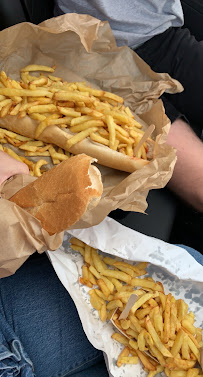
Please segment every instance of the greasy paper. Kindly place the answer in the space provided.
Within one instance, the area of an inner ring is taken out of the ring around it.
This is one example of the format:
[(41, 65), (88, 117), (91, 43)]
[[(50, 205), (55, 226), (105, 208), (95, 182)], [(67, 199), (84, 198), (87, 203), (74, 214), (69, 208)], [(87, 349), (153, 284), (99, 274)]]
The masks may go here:
[[(165, 143), (170, 126), (170, 122), (165, 114), (162, 101), (158, 99), (163, 92), (175, 93), (183, 90), (181, 84), (164, 73), (159, 74), (154, 72), (128, 47), (117, 47), (113, 34), (108, 23), (99, 20), (87, 15), (69, 14), (48, 20), (38, 26), (30, 23), (22, 23), (11, 27), (0, 32), (0, 69), (5, 71), (11, 78), (20, 80), (19, 73), (20, 69), (28, 64), (40, 64), (52, 66), (56, 66), (55, 75), (59, 76), (68, 81), (87, 81), (93, 86), (116, 93), (124, 98), (126, 106), (130, 106), (136, 117), (145, 130), (151, 123), (156, 126), (153, 136), (155, 140), (155, 145), (152, 161), (141, 169), (131, 174), (100, 166), (104, 188), (104, 192), (99, 205), (87, 213), (75, 226), (79, 228), (92, 226), (102, 221), (109, 212), (117, 208), (145, 213), (147, 206), (146, 198), (149, 190), (164, 187), (171, 177), (176, 160), (175, 150)], [(9, 238), (4, 237), (4, 242), (1, 246), (0, 269), (0, 275), (11, 274), (21, 265), (22, 258), (31, 254), (36, 249), (40, 252), (50, 247), (48, 240), (36, 219), (6, 201), (9, 197), (4, 193), (4, 200), (0, 199), (0, 236), (6, 227), (11, 229)], [(56, 236), (57, 243), (52, 235), (52, 249), (57, 248), (62, 237)], [(12, 180), (13, 189), (17, 191), (16, 186), (16, 180)], [(12, 258), (12, 250), (16, 244), (15, 253)], [(11, 220), (11, 212), (16, 218)], [(7, 261), (8, 254), (12, 263)], [(21, 227), (21, 232), (16, 230)]]
[(202, 327), (203, 309), (201, 297), (203, 285), (203, 268), (185, 249), (166, 243), (162, 241), (142, 234), (126, 227), (108, 217), (98, 225), (88, 229), (76, 230), (65, 232), (63, 244), (56, 252), (47, 251), (48, 255), (52, 263), (57, 275), (64, 286), (68, 291), (76, 306), (84, 330), (89, 340), (95, 348), (102, 350), (106, 355), (111, 376), (116, 377), (146, 377), (147, 375), (140, 362), (135, 365), (122, 365), (119, 369), (116, 365), (117, 358), (124, 346), (115, 341), (111, 337), (115, 329), (110, 321), (102, 322), (97, 311), (91, 306), (90, 301), (89, 288), (79, 283), (79, 279), (82, 275), (83, 258), (80, 253), (71, 249), (69, 241), (71, 235), (100, 250), (103, 256), (118, 257), (125, 261), (132, 263), (143, 261), (149, 262), (147, 273), (156, 281), (160, 281), (163, 285), (167, 295), (170, 291), (176, 299), (182, 299), (189, 305), (189, 310), (195, 313), (195, 326)]

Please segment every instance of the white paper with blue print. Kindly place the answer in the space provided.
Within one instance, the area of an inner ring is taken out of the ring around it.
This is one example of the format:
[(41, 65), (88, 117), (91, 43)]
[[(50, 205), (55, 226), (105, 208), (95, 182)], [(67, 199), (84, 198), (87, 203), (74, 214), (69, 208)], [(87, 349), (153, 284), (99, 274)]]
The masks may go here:
[(182, 298), (188, 303), (189, 309), (195, 313), (196, 320), (195, 325), (203, 328), (203, 267), (198, 263), (183, 249), (144, 235), (121, 225), (115, 221), (107, 217), (103, 222), (98, 225), (88, 229), (76, 230), (65, 232), (63, 245), (56, 251), (52, 252), (47, 252), (55, 270), (59, 278), (64, 286), (68, 291), (76, 305), (84, 330), (90, 342), (97, 348), (105, 352), (107, 356), (110, 372), (113, 377), (130, 377), (133, 375), (140, 377), (145, 377), (147, 374), (140, 364), (134, 365), (124, 365), (119, 368), (116, 365), (116, 361), (119, 354), (124, 347), (110, 338), (115, 329), (110, 322), (101, 322), (99, 318), (98, 313), (91, 305), (89, 300), (88, 287), (79, 284), (78, 280), (82, 273), (83, 258), (79, 253), (72, 250), (69, 244), (69, 240), (72, 235), (80, 239), (91, 246), (96, 248), (108, 254), (117, 256), (125, 260), (138, 261), (148, 261), (149, 263), (147, 270), (148, 274), (155, 280), (162, 281), (166, 294), (171, 292), (176, 299)]

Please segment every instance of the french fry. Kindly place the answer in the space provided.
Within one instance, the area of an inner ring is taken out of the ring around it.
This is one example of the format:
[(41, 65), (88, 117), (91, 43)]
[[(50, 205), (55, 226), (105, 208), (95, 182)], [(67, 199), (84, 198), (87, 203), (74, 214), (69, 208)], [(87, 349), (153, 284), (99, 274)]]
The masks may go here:
[(172, 354), (169, 352), (161, 341), (153, 326), (151, 321), (149, 317), (147, 317), (146, 320), (146, 327), (148, 331), (152, 337), (156, 346), (165, 357), (172, 357)]
[(90, 138), (91, 140), (107, 146), (109, 146), (109, 140), (106, 139), (98, 134), (94, 132), (91, 132), (90, 134)]
[(146, 302), (151, 298), (159, 296), (158, 295), (158, 293), (153, 294), (151, 293), (147, 293), (145, 294), (138, 299), (131, 309), (131, 313), (135, 314), (136, 310), (139, 308)]
[(101, 307), (99, 314), (100, 314), (100, 318), (102, 322), (105, 322), (107, 318), (107, 310), (105, 302)]
[(167, 343), (169, 339), (170, 331), (170, 322), (171, 304), (171, 294), (169, 293), (166, 298), (165, 308), (164, 313), (164, 322), (163, 337), (164, 343)]
[(192, 335), (195, 335), (196, 331), (195, 327), (191, 324), (191, 322), (185, 319), (183, 319), (181, 323), (183, 327), (189, 331)]
[(71, 131), (69, 132), (77, 133), (83, 131), (92, 127), (102, 127), (104, 124), (102, 120), (98, 120), (92, 119), (94, 120), (89, 120), (80, 124), (73, 126), (71, 126), (69, 130)]
[(45, 160), (41, 159), (35, 164), (34, 165), (34, 174), (36, 177), (40, 177), (42, 174), (40, 170), (40, 169), (43, 165), (47, 165), (49, 163)]
[(128, 339), (123, 335), (116, 332), (117, 333), (113, 333), (111, 337), (113, 339), (126, 346), (128, 346)]
[(162, 287), (158, 284), (154, 282), (150, 281), (146, 279), (141, 279), (135, 278), (131, 280), (131, 285), (134, 286), (146, 288), (149, 288), (153, 290), (162, 292)]
[(158, 374), (162, 372), (163, 372), (164, 368), (164, 367), (160, 365), (158, 366), (157, 366), (155, 371), (150, 371), (148, 375), (148, 377), (153, 377)]
[(112, 277), (125, 282), (128, 283), (130, 283), (131, 279), (131, 277), (127, 274), (123, 272), (111, 270), (103, 270), (101, 273), (102, 276), (111, 277)]
[(138, 357), (136, 356), (121, 356), (120, 359), (120, 363), (123, 364), (137, 364), (138, 362)]
[(67, 139), (66, 145), (67, 149), (69, 149), (75, 144), (83, 140), (93, 132), (97, 131), (97, 127), (93, 127), (91, 128), (90, 128), (84, 131), (82, 131), (72, 137), (68, 140)]
[(30, 64), (32, 65), (28, 65), (21, 69), (21, 72), (39, 71), (52, 72), (54, 72), (54, 67), (52, 68), (47, 66), (34, 64)]
[(121, 359), (122, 357), (126, 357), (129, 356), (130, 352), (129, 348), (127, 347), (125, 347), (121, 352), (119, 356), (118, 357), (117, 362), (117, 366), (120, 367), (121, 367), (122, 364)]
[(173, 345), (171, 349), (171, 354), (175, 357), (176, 357), (180, 350), (182, 346), (184, 338), (184, 333), (180, 328), (179, 332), (178, 332)]
[(145, 354), (138, 350), (136, 351), (138, 356), (140, 360), (144, 366), (148, 371), (155, 371), (156, 369), (156, 367), (151, 363), (149, 359)]
[(184, 335), (183, 343), (182, 344), (181, 349), (182, 357), (187, 360), (190, 360), (189, 346), (188, 343), (188, 335)]
[(104, 281), (105, 280), (99, 279), (98, 278), (97, 283), (98, 285), (105, 296), (107, 298), (110, 294), (111, 293), (109, 289)]

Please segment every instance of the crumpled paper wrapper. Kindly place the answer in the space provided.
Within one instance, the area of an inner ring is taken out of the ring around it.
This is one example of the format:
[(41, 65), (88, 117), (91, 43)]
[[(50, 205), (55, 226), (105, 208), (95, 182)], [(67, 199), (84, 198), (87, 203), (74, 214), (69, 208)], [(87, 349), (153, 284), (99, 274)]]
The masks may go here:
[[(113, 210), (118, 208), (129, 211), (145, 212), (147, 205), (146, 199), (150, 189), (156, 189), (164, 187), (170, 180), (176, 160), (175, 150), (165, 143), (170, 127), (170, 122), (165, 114), (162, 102), (159, 98), (163, 92), (174, 93), (182, 91), (182, 85), (167, 74), (153, 72), (147, 64), (141, 59), (128, 47), (117, 47), (114, 37), (108, 22), (104, 22), (87, 15), (68, 14), (48, 20), (38, 26), (30, 23), (22, 23), (11, 27), (0, 32), (0, 69), (5, 71), (10, 78), (19, 79), (19, 72), (21, 68), (28, 64), (56, 65), (55, 75), (59, 76), (68, 81), (87, 81), (94, 87), (102, 88), (124, 97), (126, 106), (130, 107), (135, 114), (135, 118), (142, 124), (144, 130), (151, 124), (155, 125), (154, 137), (155, 143), (152, 161), (146, 166), (131, 174), (100, 166), (104, 188), (104, 192), (99, 205), (94, 209), (86, 214), (74, 227), (78, 228), (87, 227), (97, 224), (101, 221)], [(62, 235), (56, 235), (49, 238), (42, 229), (38, 221), (7, 201), (9, 197), (5, 184), (3, 199), (0, 200), (0, 236), (5, 240), (1, 245), (0, 268), (0, 277), (6, 276), (15, 272), (26, 258), (33, 253), (35, 249), (41, 252), (47, 248), (57, 249), (62, 241)], [(19, 181), (15, 177), (12, 181), (13, 188), (16, 192), (20, 187)], [(7, 228), (10, 232), (8, 238), (4, 233)], [(27, 183), (23, 177), (21, 187)]]
[(75, 304), (86, 335), (94, 347), (103, 351), (111, 377), (146, 377), (147, 374), (140, 363), (136, 365), (124, 365), (119, 368), (116, 365), (117, 358), (124, 346), (110, 338), (115, 329), (110, 321), (103, 323), (99, 318), (98, 312), (91, 306), (88, 293), (89, 288), (80, 284), (78, 281), (82, 273), (83, 258), (79, 253), (72, 250), (69, 243), (70, 234), (78, 238), (91, 246), (96, 248), (106, 255), (119, 257), (126, 261), (136, 262), (143, 261), (149, 262), (147, 269), (148, 274), (155, 280), (162, 282), (167, 295), (170, 291), (176, 299), (182, 298), (189, 306), (189, 311), (193, 311), (195, 315), (195, 326), (203, 327), (202, 317), (203, 318), (202, 294), (203, 284), (203, 267), (184, 249), (144, 235), (128, 228), (107, 217), (105, 220), (98, 225), (88, 229), (76, 230), (65, 232), (64, 240), (62, 246), (55, 252), (48, 251), (47, 253), (60, 280), (71, 296)]

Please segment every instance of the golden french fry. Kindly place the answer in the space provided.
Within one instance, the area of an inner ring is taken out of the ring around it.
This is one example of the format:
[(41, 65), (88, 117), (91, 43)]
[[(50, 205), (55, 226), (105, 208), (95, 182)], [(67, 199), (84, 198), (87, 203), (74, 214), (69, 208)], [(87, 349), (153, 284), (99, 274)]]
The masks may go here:
[(90, 264), (91, 258), (91, 247), (90, 246), (85, 244), (85, 262), (89, 264)]
[(193, 369), (189, 369), (187, 372), (187, 377), (195, 377), (199, 375), (200, 369), (196, 368), (191, 368)]
[(34, 64), (30, 64), (32, 65), (28, 65), (22, 68), (21, 71), (22, 72), (38, 71), (53, 72), (54, 72), (55, 68), (54, 67), (50, 67), (42, 65)]
[(169, 293), (166, 298), (165, 308), (164, 313), (164, 324), (163, 335), (164, 343), (167, 343), (169, 339), (170, 331), (170, 321), (171, 303), (171, 294)]
[(188, 305), (181, 299), (180, 299), (176, 301), (177, 305), (178, 316), (178, 320), (181, 322), (186, 315), (188, 311)]
[(97, 128), (95, 127), (91, 127), (93, 128), (90, 128), (84, 131), (82, 131), (72, 137), (68, 140), (67, 141), (66, 145), (67, 149), (69, 149), (75, 144), (83, 140), (90, 135), (91, 132), (97, 131)]
[(194, 327), (191, 323), (191, 322), (185, 319), (183, 319), (181, 323), (183, 327), (189, 331), (192, 335), (195, 335), (196, 331), (195, 325)]
[(10, 148), (4, 147), (4, 152), (5, 152), (11, 156), (12, 157), (21, 162), (21, 160), (19, 156), (12, 150)]
[(148, 377), (154, 377), (156, 375), (160, 373), (164, 370), (164, 367), (160, 365), (158, 366), (157, 366), (155, 371), (150, 371), (148, 375)]
[(99, 314), (100, 314), (100, 318), (102, 322), (105, 322), (107, 318), (107, 310), (105, 302), (101, 307)]
[(53, 81), (58, 81), (56, 82), (61, 81), (62, 81), (62, 78), (50, 75), (48, 75), (49, 79)]
[(113, 333), (111, 337), (113, 339), (126, 346), (128, 346), (128, 340), (124, 335), (117, 333)]
[(102, 279), (98, 279), (97, 282), (98, 285), (105, 296), (107, 298), (110, 294), (111, 293), (109, 289), (105, 283)]
[(145, 351), (145, 338), (144, 334), (145, 330), (143, 329), (138, 335), (137, 341), (138, 347), (139, 350), (141, 351)]
[(158, 293), (146, 293), (137, 300), (131, 309), (131, 313), (135, 314), (136, 310), (139, 308), (151, 298), (159, 296), (158, 295)]
[(82, 267), (82, 275), (84, 280), (88, 281), (89, 279), (89, 274), (88, 267), (84, 265)]
[(90, 296), (90, 302), (93, 307), (97, 310), (99, 311), (101, 308), (103, 304), (102, 304), (100, 300), (101, 298), (97, 295), (96, 294), (94, 291)]
[(92, 248), (91, 253), (93, 263), (98, 272), (101, 273), (104, 269), (102, 262), (102, 261), (99, 256), (96, 250)]
[(71, 126), (69, 130), (71, 130), (69, 131), (75, 133), (83, 131), (92, 127), (102, 127), (104, 125), (103, 121), (99, 120), (92, 119), (94, 120), (90, 120), (79, 124), (74, 126)]
[(118, 268), (120, 270), (126, 273), (132, 277), (134, 276), (134, 273), (132, 269), (128, 267), (120, 265), (116, 263), (113, 265)]
[(56, 113), (57, 111), (57, 107), (53, 104), (47, 104), (43, 105), (38, 105), (30, 106), (28, 109), (28, 114), (37, 113), (42, 113), (42, 114), (47, 112), (50, 113)]
[[(119, 280), (115, 278), (109, 277), (109, 279), (113, 284), (116, 288), (118, 292), (122, 289), (123, 285), (122, 284)], [(105, 261), (105, 257), (103, 260)]]
[(180, 350), (182, 346), (184, 338), (184, 332), (180, 329), (178, 332), (173, 345), (171, 349), (171, 354), (175, 357), (176, 357)]
[(37, 78), (32, 81), (32, 84), (38, 86), (42, 86), (47, 84), (48, 82), (48, 78), (44, 76), (44, 77)]
[(87, 280), (83, 279), (85, 278), (80, 277), (79, 282), (84, 285), (85, 285), (90, 288), (92, 288), (92, 284)]
[(113, 100), (122, 104), (123, 104), (124, 101), (123, 98), (115, 94), (108, 92), (104, 92), (103, 96), (104, 98), (108, 98), (113, 99)]
[(120, 320), (120, 324), (123, 329), (126, 330), (130, 327), (130, 320), (125, 319), (121, 319), (123, 320)]
[(80, 117), (81, 115), (81, 113), (76, 111), (71, 108), (63, 107), (58, 106), (57, 108), (58, 108), (59, 113), (69, 117), (69, 116), (72, 117)]
[(108, 140), (96, 133), (92, 132), (90, 134), (90, 138), (91, 140), (107, 146), (109, 146), (109, 140)]
[(184, 332), (186, 333), (196, 346), (198, 348), (200, 348), (201, 347), (198, 342), (195, 338), (191, 333), (191, 332), (186, 329), (183, 327), (181, 327)]
[(130, 283), (131, 279), (131, 277), (127, 274), (123, 272), (111, 270), (103, 270), (101, 273), (102, 276), (111, 277), (112, 277), (125, 282), (128, 283)]
[(186, 377), (187, 373), (187, 371), (183, 370), (175, 370), (173, 371), (174, 370), (170, 371), (170, 377)]
[(183, 341), (181, 349), (181, 351), (183, 359), (190, 360), (189, 346), (188, 343), (188, 335), (184, 335)]
[(80, 252), (80, 253), (84, 258), (85, 253), (84, 248), (78, 245), (73, 244), (72, 246), (71, 244), (71, 248), (76, 251)]
[[(80, 94), (80, 93), (64, 91), (57, 91), (54, 95), (54, 99), (57, 101), (74, 101), (72, 102), (81, 101), (85, 103), (85, 104), (89, 104), (89, 103), (93, 102), (93, 98), (92, 100), (91, 98)], [(4, 94), (5, 93), (1, 93), (0, 91), (0, 94)]]
[(37, 120), (41, 122), (45, 120), (46, 118), (47, 117), (43, 115), (38, 113), (31, 113), (33, 114), (29, 114), (30, 118), (33, 118), (31, 119)]
[(138, 357), (136, 356), (121, 356), (120, 359), (120, 363), (123, 364), (137, 364), (138, 362)]
[(143, 353), (140, 351), (138, 350), (136, 351), (138, 356), (145, 368), (149, 371), (155, 371), (156, 369), (156, 367), (152, 364), (147, 356)]
[(163, 292), (163, 288), (157, 283), (150, 281), (146, 279), (142, 279), (134, 278), (131, 280), (131, 285), (134, 286), (146, 288), (149, 288), (156, 291)]
[(16, 96), (25, 97), (23, 96), (30, 97), (28, 96), (35, 97), (43, 96), (47, 97), (52, 98), (53, 94), (49, 91), (45, 89), (43, 90), (38, 89), (38, 90), (21, 89), (7, 88), (0, 88), (0, 94), (9, 97)]
[(198, 361), (199, 363), (200, 361), (200, 353), (198, 349), (191, 339), (190, 338), (189, 336), (188, 338), (188, 345), (190, 349), (195, 356)]
[(109, 310), (116, 309), (117, 307), (121, 308), (123, 307), (123, 303), (119, 300), (114, 300), (110, 301), (107, 305), (107, 309)]
[(152, 309), (149, 305), (148, 307), (142, 309), (138, 309), (135, 313), (136, 317), (140, 320), (144, 319), (145, 316), (149, 314)]
[(174, 364), (177, 365), (175, 366), (181, 369), (186, 370), (193, 368), (196, 362), (196, 359), (195, 361), (191, 360), (184, 360), (177, 358), (172, 359), (174, 360)]
[(40, 177), (42, 174), (40, 170), (40, 168), (44, 165), (48, 164), (49, 163), (45, 160), (41, 159), (34, 165), (34, 174), (36, 177)]
[(126, 357), (129, 356), (130, 352), (129, 348), (127, 347), (125, 347), (122, 351), (118, 357), (117, 362), (117, 366), (120, 367), (121, 367), (122, 364), (121, 359), (122, 357)]
[(168, 357), (172, 357), (172, 354), (169, 352), (161, 341), (153, 326), (151, 321), (149, 317), (147, 317), (146, 320), (146, 327), (148, 331), (152, 337), (156, 346), (163, 355), (163, 356)]
[(106, 121), (109, 133), (109, 147), (112, 149), (114, 149), (114, 147), (116, 139), (116, 133), (115, 128), (116, 124), (115, 124), (112, 116), (110, 115), (106, 115)]
[(98, 284), (96, 282), (96, 280), (94, 276), (91, 272), (90, 270), (89, 272), (89, 281), (94, 285)]

